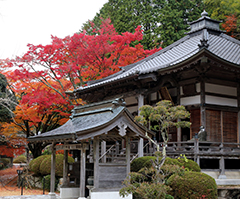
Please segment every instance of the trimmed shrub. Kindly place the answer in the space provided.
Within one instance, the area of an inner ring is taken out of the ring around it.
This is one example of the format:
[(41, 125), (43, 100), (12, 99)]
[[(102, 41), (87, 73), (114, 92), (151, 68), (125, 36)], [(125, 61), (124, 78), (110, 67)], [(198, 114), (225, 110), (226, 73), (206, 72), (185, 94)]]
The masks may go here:
[(210, 199), (214, 199), (218, 198), (217, 191), (217, 186), (215, 180), (215, 179), (208, 175), (200, 172), (193, 172), (189, 171), (191, 172), (185, 172), (183, 176), (179, 176), (178, 174), (175, 174), (170, 177), (167, 182), (167, 185), (171, 187), (173, 189), (170, 193), (174, 198), (179, 199), (204, 199), (202, 198)]
[(134, 198), (141, 199), (172, 199), (174, 198), (170, 195), (169, 194), (171, 190), (172, 189), (168, 186), (160, 183), (149, 183), (145, 182), (141, 184), (140, 187), (137, 188), (134, 195)]
[[(166, 159), (164, 163), (164, 165), (177, 165), (181, 167), (183, 165), (177, 160), (179, 159), (175, 159), (168, 157), (166, 157)], [(143, 167), (147, 167), (148, 168), (152, 166), (152, 164), (151, 159), (147, 160), (143, 165)], [(155, 161), (156, 157), (153, 157), (152, 160)], [(158, 158), (161, 159), (161, 158), (162, 157)]]
[(9, 158), (0, 158), (0, 169), (2, 169), (8, 166), (11, 162)]
[(47, 157), (49, 157), (51, 160), (51, 156), (49, 155), (42, 155), (30, 161), (29, 166), (30, 171), (34, 172), (36, 174), (40, 174), (40, 166), (43, 160)]
[[(50, 191), (51, 179), (51, 175), (48, 175), (44, 176), (42, 180), (42, 184), (46, 190)], [(55, 191), (56, 191), (59, 181), (59, 180), (56, 176), (55, 178)], [(44, 180), (45, 178), (45, 182)]]
[(131, 172), (137, 172), (143, 167), (145, 162), (149, 161), (151, 164), (151, 160), (150, 162), (151, 158), (153, 160), (157, 158), (154, 156), (143, 156), (145, 157), (140, 157), (133, 160), (131, 164)]
[(26, 163), (27, 161), (27, 160), (25, 155), (21, 155), (19, 156), (13, 160), (13, 163)]
[[(45, 155), (48, 156), (44, 159), (42, 161), (39, 168), (42, 175), (46, 175), (51, 173), (51, 156), (49, 155)], [(63, 167), (64, 155), (62, 154), (57, 154), (56, 157), (56, 168), (55, 172), (56, 176), (62, 177), (63, 175)], [(68, 156), (68, 163), (73, 163), (74, 161), (74, 159), (72, 157)]]
[(201, 169), (198, 164), (194, 161), (190, 159), (189, 160), (188, 158), (186, 163), (185, 159), (181, 158), (177, 160), (179, 161), (177, 162), (180, 162), (182, 166), (186, 169), (190, 171), (199, 172), (201, 172)]

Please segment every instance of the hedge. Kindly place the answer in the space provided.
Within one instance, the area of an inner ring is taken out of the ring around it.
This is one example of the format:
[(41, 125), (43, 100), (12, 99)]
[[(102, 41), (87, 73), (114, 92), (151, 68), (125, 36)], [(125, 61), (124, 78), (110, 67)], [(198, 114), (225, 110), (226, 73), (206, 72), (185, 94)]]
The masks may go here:
[[(51, 173), (51, 157), (50, 155), (46, 155), (46, 158), (42, 160), (42, 161), (39, 168), (40, 169), (40, 173), (43, 175), (47, 175)], [(62, 154), (57, 154), (56, 157), (56, 163), (55, 170), (56, 168), (55, 172), (56, 176), (62, 177), (63, 175), (63, 167), (64, 155)], [(74, 161), (74, 159), (72, 157), (68, 156), (68, 163), (73, 163)]]
[(193, 172), (189, 171), (191, 172), (186, 172), (181, 176), (177, 174), (172, 175), (167, 181), (167, 185), (171, 187), (172, 189), (171, 193), (170, 193), (174, 198), (179, 199), (204, 199), (202, 198), (209, 199), (214, 199), (218, 198), (217, 190), (217, 186), (215, 180), (215, 179), (208, 175), (200, 172)]

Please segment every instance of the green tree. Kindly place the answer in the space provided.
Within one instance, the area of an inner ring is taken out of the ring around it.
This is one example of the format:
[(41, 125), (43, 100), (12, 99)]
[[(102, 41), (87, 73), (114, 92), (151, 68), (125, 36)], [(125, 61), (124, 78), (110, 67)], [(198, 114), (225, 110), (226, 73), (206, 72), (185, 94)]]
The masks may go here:
[(226, 32), (226, 33), (235, 38), (239, 40), (240, 40), (240, 1), (238, 0), (204, 0), (205, 8), (211, 18), (214, 19), (222, 21), (221, 26)]
[(6, 77), (2, 74), (0, 74), (0, 121), (3, 122), (7, 122), (11, 120), (12, 118), (13, 113), (11, 112), (15, 109), (16, 103), (16, 99), (14, 93), (12, 93), (12, 91), (7, 89), (8, 83)]
[(156, 106), (145, 105), (140, 108), (140, 116), (135, 117), (136, 121), (137, 121), (145, 126), (150, 129), (155, 131), (160, 132), (163, 140), (163, 153), (162, 151), (163, 156), (159, 167), (161, 168), (166, 158), (166, 147), (169, 139), (168, 130), (169, 128), (174, 127), (182, 127), (182, 128), (186, 127), (190, 127), (191, 123), (182, 119), (190, 118), (190, 113), (186, 110), (184, 106), (179, 105), (177, 106), (173, 106), (172, 102), (168, 100), (164, 100), (157, 103)]
[[(174, 42), (184, 36), (184, 32), (186, 32), (188, 27), (187, 21), (188, 22), (198, 19), (200, 15), (203, 10), (203, 4), (201, 0), (182, 0), (178, 1), (172, 0), (167, 1), (163, 0), (109, 0), (101, 9), (99, 13), (97, 13), (93, 20), (95, 25), (99, 26), (102, 18), (110, 18), (116, 30), (119, 34), (126, 31), (133, 32), (138, 25), (142, 25), (143, 35), (144, 33), (143, 39), (141, 42), (145, 49), (150, 49), (161, 46), (164, 47)], [(86, 22), (82, 28), (82, 30), (86, 30), (88, 31), (90, 22)]]

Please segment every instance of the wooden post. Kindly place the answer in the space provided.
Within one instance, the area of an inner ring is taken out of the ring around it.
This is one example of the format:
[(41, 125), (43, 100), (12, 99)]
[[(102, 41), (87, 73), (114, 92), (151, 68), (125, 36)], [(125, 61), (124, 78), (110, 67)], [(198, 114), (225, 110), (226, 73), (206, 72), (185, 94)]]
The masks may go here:
[(200, 97), (201, 95), (200, 102), (201, 100), (200, 105), (200, 109), (201, 121), (201, 125), (205, 127), (205, 129), (207, 128), (206, 125), (206, 117), (205, 102), (205, 84), (204, 80), (201, 80), (201, 84), (200, 82), (201, 88), (201, 93)]
[[(106, 141), (102, 141), (101, 144), (101, 157), (106, 151)], [(106, 163), (106, 156), (105, 156), (100, 160), (104, 163)]]
[[(219, 161), (219, 169), (220, 173), (218, 179), (226, 179), (225, 170), (225, 161), (223, 156), (222, 156)], [(224, 153), (223, 152), (223, 143), (221, 143), (220, 146), (220, 152)]]
[(140, 115), (140, 106), (141, 108), (144, 104), (144, 96), (141, 94), (139, 94), (138, 97), (138, 115)]
[(194, 144), (194, 161), (197, 162), (197, 163), (200, 167), (199, 153), (199, 142), (198, 138), (195, 137)]
[(96, 138), (95, 137), (93, 141), (93, 145), (94, 161), (94, 188), (99, 188), (99, 138), (97, 137)]
[(67, 177), (69, 176), (67, 175), (68, 169), (68, 150), (64, 150), (64, 154), (63, 169), (63, 183), (61, 187), (67, 187), (68, 183)]
[(225, 170), (225, 164), (224, 157), (221, 157), (219, 161), (220, 170), (219, 168), (220, 172), (218, 179), (226, 179)]
[(80, 197), (85, 197), (85, 189), (86, 173), (86, 152), (85, 145), (86, 144), (82, 143), (81, 152), (81, 160), (80, 175)]
[(126, 141), (126, 156), (127, 170), (127, 176), (130, 172), (130, 137), (127, 136), (125, 137)]
[(144, 152), (143, 151), (143, 138), (140, 138), (138, 141), (138, 157), (143, 157)]
[[(181, 142), (182, 132), (182, 130), (180, 126), (178, 129), (177, 127), (177, 141), (178, 143), (177, 146), (181, 146), (181, 144), (179, 142)], [(182, 121), (180, 120), (182, 119), (178, 119), (178, 122)]]
[(55, 144), (56, 143), (52, 142), (52, 147), (51, 162), (51, 180), (50, 187), (50, 191), (49, 195), (51, 199), (55, 199), (56, 198), (55, 189), (55, 167), (56, 159), (55, 148)]

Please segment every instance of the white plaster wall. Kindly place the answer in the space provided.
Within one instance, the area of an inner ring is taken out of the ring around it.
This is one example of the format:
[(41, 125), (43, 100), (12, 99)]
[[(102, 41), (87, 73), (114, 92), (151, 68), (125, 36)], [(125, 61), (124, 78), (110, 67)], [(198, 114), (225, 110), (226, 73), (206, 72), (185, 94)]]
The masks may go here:
[(230, 106), (237, 107), (237, 99), (233, 99), (227, 98), (219, 97), (208, 95), (206, 95), (205, 100), (206, 103), (209, 104), (219, 105), (226, 106)]
[(186, 105), (184, 106), (189, 105), (200, 104), (200, 95), (195, 95), (197, 96), (185, 97), (184, 97), (180, 99), (180, 104), (182, 105)]
[(138, 111), (138, 107), (137, 106), (133, 106), (131, 107), (127, 107), (127, 109), (131, 112), (129, 113), (137, 112)]
[(200, 84), (201, 83), (196, 83), (196, 92), (200, 92), (201, 90), (201, 88), (199, 87), (201, 87)]
[(127, 105), (132, 104), (134, 104), (138, 102), (136, 97), (134, 95), (133, 97), (129, 97), (125, 98), (125, 101)]
[(157, 100), (157, 92), (153, 93), (151, 93), (150, 97), (152, 101), (155, 100)]
[(219, 94), (223, 94), (228, 95), (237, 96), (237, 88), (233, 87), (219, 85), (207, 83), (205, 83), (205, 91), (208, 92)]

